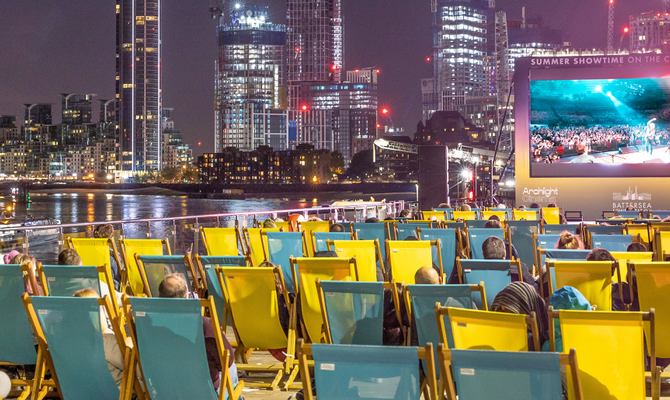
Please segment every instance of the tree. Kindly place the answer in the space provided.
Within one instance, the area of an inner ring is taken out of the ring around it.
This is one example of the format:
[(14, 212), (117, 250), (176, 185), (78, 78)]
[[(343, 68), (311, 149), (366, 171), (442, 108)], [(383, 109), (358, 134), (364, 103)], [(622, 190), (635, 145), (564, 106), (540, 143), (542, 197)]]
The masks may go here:
[(373, 160), (373, 154), (372, 150), (364, 150), (353, 155), (347, 174), (349, 179), (357, 179), (364, 180), (370, 177), (374, 174), (375, 170), (375, 166)]
[(330, 170), (331, 174), (338, 175), (342, 175), (344, 172), (344, 159), (341, 153), (337, 152), (333, 152), (332, 154), (331, 152), (331, 161)]
[(172, 167), (168, 167), (161, 170), (161, 182), (166, 183), (173, 183), (179, 180), (180, 178), (181, 172), (180, 168)]

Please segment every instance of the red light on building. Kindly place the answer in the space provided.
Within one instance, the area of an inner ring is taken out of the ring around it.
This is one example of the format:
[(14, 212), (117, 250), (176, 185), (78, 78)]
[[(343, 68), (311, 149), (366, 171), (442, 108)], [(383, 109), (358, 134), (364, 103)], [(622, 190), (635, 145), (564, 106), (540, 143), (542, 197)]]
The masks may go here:
[(337, 71), (338, 67), (334, 64), (332, 65), (331, 66), (331, 70), (333, 71)]
[(425, 58), (425, 62), (427, 63), (431, 63), (432, 61), (432, 57), (430, 56), (426, 56)]
[(381, 113), (382, 115), (386, 115), (390, 114), (390, 110), (386, 107), (385, 107), (381, 109)]
[(203, 143), (202, 141), (198, 141), (197, 144), (198, 147), (201, 147)]
[(626, 34), (628, 34), (630, 29), (628, 28), (630, 27), (624, 27), (623, 29), (623, 33)]
[(376, 69), (375, 72), (376, 74), (380, 74), (381, 72), (381, 70), (380, 69)]
[(379, 129), (382, 127), (381, 124), (377, 123), (379, 124), (376, 124), (376, 128)]
[(301, 52), (301, 48), (299, 47), (295, 47), (295, 51), (296, 53), (300, 53)]
[(309, 108), (309, 106), (305, 104), (304, 103), (301, 107), (302, 112), (303, 111), (307, 111)]
[(470, 200), (474, 200), (474, 193), (471, 189), (468, 193), (468, 199)]

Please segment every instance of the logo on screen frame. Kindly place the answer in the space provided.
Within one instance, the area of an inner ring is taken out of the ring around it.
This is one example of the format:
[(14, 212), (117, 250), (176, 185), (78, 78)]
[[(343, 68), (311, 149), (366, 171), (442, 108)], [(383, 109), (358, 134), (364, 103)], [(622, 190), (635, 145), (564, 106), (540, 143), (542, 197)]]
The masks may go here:
[(538, 203), (542, 204), (549, 203), (557, 203), (559, 195), (559, 189), (551, 187), (544, 187), (532, 188), (524, 187), (522, 194), (522, 202), (527, 203)]
[(636, 210), (645, 210), (652, 209), (652, 194), (644, 192), (640, 193), (637, 186), (633, 188), (629, 187), (625, 193), (619, 192), (613, 193), (613, 202), (612, 209), (615, 211), (620, 211), (625, 210), (628, 208), (632, 208)]

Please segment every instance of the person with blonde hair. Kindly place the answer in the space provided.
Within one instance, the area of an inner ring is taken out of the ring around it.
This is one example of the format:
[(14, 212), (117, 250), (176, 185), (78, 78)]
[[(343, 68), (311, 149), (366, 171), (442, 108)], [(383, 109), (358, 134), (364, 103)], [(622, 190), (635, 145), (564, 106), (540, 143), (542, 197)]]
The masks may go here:
[(584, 249), (584, 245), (582, 241), (579, 236), (567, 231), (563, 231), (560, 235), (558, 240), (555, 246), (556, 249), (577, 250)]
[(26, 293), (30, 295), (43, 296), (44, 292), (37, 280), (36, 265), (36, 261), (34, 257), (24, 253), (18, 253), (9, 263), (19, 265), (24, 269), (24, 285)]

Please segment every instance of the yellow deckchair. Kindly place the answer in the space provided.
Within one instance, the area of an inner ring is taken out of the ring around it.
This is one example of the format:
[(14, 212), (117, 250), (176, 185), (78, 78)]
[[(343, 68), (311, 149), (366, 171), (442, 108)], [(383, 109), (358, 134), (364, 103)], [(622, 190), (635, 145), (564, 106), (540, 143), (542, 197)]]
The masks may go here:
[(528, 330), (531, 334), (534, 348), (537, 352), (540, 347), (537, 321), (534, 313), (527, 315), (454, 308), (441, 307), (438, 302), (436, 306), (436, 319), (440, 333), (440, 343), (448, 347), (447, 334), (443, 316), (448, 315), (448, 321), (450, 325), (454, 344), (454, 348), (466, 350), (471, 349), (507, 351), (529, 351)]
[(538, 219), (538, 213), (537, 211), (529, 210), (522, 210), (514, 209), (513, 212), (513, 219), (516, 221), (522, 220), (533, 221), (537, 221)]
[[(296, 378), (298, 371), (295, 355), (296, 338), (294, 329), (296, 312), (295, 307), (290, 307), (286, 334), (282, 326), (281, 307), (289, 307), (290, 303), (280, 268), (216, 267), (217, 277), (222, 288), (226, 303), (230, 308), (234, 330), (237, 341), (237, 353), (243, 361), (237, 364), (238, 370), (247, 372), (246, 385), (276, 389), (285, 374), (290, 374), (283, 387), (288, 387)], [(284, 361), (266, 364), (250, 363), (247, 351), (254, 350), (264, 351), (281, 349), (286, 355)], [(254, 372), (270, 372), (275, 374), (272, 383), (252, 382), (250, 374)], [(281, 287), (281, 293), (277, 288), (277, 281)]]
[(305, 234), (304, 236), (306, 241), (307, 249), (307, 255), (313, 258), (314, 254), (313, 232), (329, 232), (330, 228), (330, 221), (307, 221), (299, 224), (301, 229)]
[(144, 293), (144, 284), (139, 269), (136, 257), (138, 255), (171, 255), (169, 243), (166, 239), (120, 239), (120, 243), (127, 277), (127, 284), (134, 295), (138, 295)]
[(632, 235), (634, 238), (638, 237), (640, 242), (644, 244), (649, 248), (651, 242), (651, 238), (650, 234), (649, 225), (645, 224), (626, 224), (625, 226), (624, 233), (628, 235)]
[(443, 275), (443, 269), (440, 244), (440, 241), (386, 241), (387, 256), (389, 263), (390, 277), (392, 282), (407, 284), (413, 284), (415, 275), (418, 270), (423, 267), (433, 267), (432, 247), (436, 246), (439, 274), (441, 278)]
[(328, 240), (327, 243), (329, 251), (335, 251), (339, 257), (348, 258), (355, 258), (356, 262), (359, 281), (370, 282), (377, 282), (377, 266), (379, 262), (383, 277), (387, 275), (385, 270), (378, 240)]
[(550, 225), (561, 224), (560, 212), (560, 208), (553, 208), (545, 207), (541, 209), (542, 217), (545, 223)]
[(655, 230), (654, 241), (654, 246), (656, 254), (656, 261), (667, 261), (670, 256), (670, 231), (665, 231)]
[(323, 280), (334, 281), (358, 281), (355, 258), (291, 258), (290, 262), (294, 280), (296, 284), (296, 296), (300, 298), (301, 318), (301, 329), (305, 338), (312, 342), (317, 343), (324, 341), (324, 322), (322, 316), (317, 282)]
[(489, 220), (491, 216), (496, 216), (498, 217), (500, 221), (505, 221), (509, 218), (508, 217), (507, 211), (501, 210), (486, 210), (482, 211), (482, 219), (485, 220)]
[[(565, 261), (547, 260), (547, 268), (550, 272), (549, 275), (549, 292), (552, 293), (556, 290), (566, 286), (572, 286), (581, 292), (586, 298), (592, 306), (596, 306), (598, 311), (612, 311), (612, 276), (614, 271), (617, 281), (620, 281), (620, 271), (616, 263), (607, 261), (590, 262), (588, 261)], [(621, 293), (621, 287), (619, 284), (619, 290)], [(554, 275), (556, 279), (554, 283)]]
[[(655, 309), (655, 322), (659, 332), (668, 332), (670, 329), (670, 262), (660, 262), (656, 263), (648, 262), (634, 262), (629, 265), (629, 270), (636, 275), (637, 287), (637, 292), (641, 311)], [(664, 335), (658, 335), (655, 342), (656, 356), (662, 358), (670, 358), (670, 343)], [(647, 348), (651, 348), (652, 344), (650, 343), (651, 333), (648, 326), (645, 324), (645, 337), (647, 341)], [(629, 286), (631, 296), (633, 296), (633, 285)]]
[(238, 228), (230, 228), (202, 227), (200, 230), (202, 239), (208, 256), (235, 256), (239, 255), (239, 242), (240, 240)]
[[(655, 332), (653, 311), (648, 313), (638, 312), (601, 312), (561, 310), (557, 312), (551, 312), (550, 330), (551, 350), (555, 350), (554, 319), (559, 318), (563, 349), (575, 349), (579, 358), (579, 375), (585, 399), (599, 399), (636, 400), (646, 398), (645, 381), (645, 359), (644, 328), (645, 322), (649, 321), (649, 331), (653, 343)], [(659, 390), (658, 383), (658, 373), (652, 374), (652, 398), (658, 399)], [(655, 352), (653, 345), (649, 349), (652, 371), (656, 371)], [(568, 399), (574, 399), (574, 393), (569, 393)]]
[(247, 253), (246, 255), (251, 265), (258, 268), (265, 260), (265, 256), (268, 252), (267, 245), (267, 237), (261, 234), (264, 232), (276, 232), (280, 231), (280, 228), (245, 228), (243, 231), (246, 244)]
[(453, 220), (457, 220), (461, 219), (467, 221), (472, 220), (476, 220), (477, 218), (477, 212), (475, 211), (454, 211), (452, 212), (453, 216)]
[(446, 221), (446, 212), (444, 211), (421, 211), (423, 220), (426, 220), (431, 221), (434, 217), (436, 221)]
[(653, 262), (653, 252), (611, 252), (612, 256), (617, 260), (619, 267), (622, 282), (628, 282), (626, 273), (627, 269), (627, 265), (630, 263), (645, 262)]
[[(111, 270), (110, 260), (113, 258), (121, 275), (122, 286), (126, 278), (125, 269), (121, 268), (120, 258), (115, 244), (112, 239), (104, 238), (68, 238), (69, 247), (75, 250), (82, 261), (82, 265), (97, 266), (104, 266)], [(102, 274), (100, 279), (103, 279)]]

